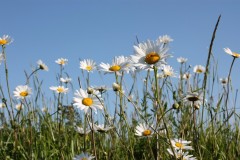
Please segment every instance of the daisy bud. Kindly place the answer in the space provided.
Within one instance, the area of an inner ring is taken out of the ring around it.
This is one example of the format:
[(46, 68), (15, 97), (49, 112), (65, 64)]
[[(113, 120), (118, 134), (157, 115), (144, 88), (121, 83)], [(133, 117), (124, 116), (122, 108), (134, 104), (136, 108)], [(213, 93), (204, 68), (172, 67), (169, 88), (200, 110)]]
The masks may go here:
[(179, 108), (179, 105), (176, 101), (172, 106), (172, 108), (177, 109)]
[(119, 84), (115, 83), (114, 82), (112, 86), (114, 91), (119, 91), (121, 87), (120, 86)]
[(92, 94), (94, 91), (94, 89), (90, 87), (87, 88), (87, 93), (90, 94)]

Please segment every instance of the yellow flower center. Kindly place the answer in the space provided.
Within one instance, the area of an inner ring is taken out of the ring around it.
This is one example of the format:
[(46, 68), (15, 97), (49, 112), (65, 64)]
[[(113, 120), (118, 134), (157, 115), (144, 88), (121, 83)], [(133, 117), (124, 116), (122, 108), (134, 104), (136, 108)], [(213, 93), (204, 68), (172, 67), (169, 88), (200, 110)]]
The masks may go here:
[(20, 94), (20, 96), (24, 97), (28, 96), (28, 92), (26, 91), (22, 91)]
[(240, 54), (236, 53), (237, 52), (232, 52), (232, 56), (236, 58), (239, 58), (240, 56)]
[(185, 146), (181, 143), (177, 142), (176, 141), (175, 146), (181, 149)]
[(84, 157), (80, 160), (86, 160), (88, 159)]
[(86, 66), (86, 70), (88, 71), (91, 71), (92, 69), (92, 67), (90, 66)]
[(197, 68), (196, 73), (202, 73), (204, 71), (202, 69), (198, 69)]
[(142, 134), (144, 135), (142, 136), (149, 136), (151, 134), (151, 130), (144, 130)]
[(60, 62), (61, 65), (64, 65), (65, 63), (64, 59), (63, 61), (62, 59)]
[(115, 66), (111, 66), (109, 69), (110, 71), (114, 71), (115, 72), (120, 70), (121, 68), (121, 66), (117, 65), (113, 65)]
[(0, 45), (4, 45), (8, 43), (9, 42), (5, 39), (1, 39), (0, 41)]
[(64, 92), (64, 89), (60, 87), (56, 89), (58, 90), (57, 91), (60, 93)]
[(161, 57), (155, 52), (151, 52), (147, 54), (145, 58), (145, 62), (148, 64), (153, 64), (157, 63), (160, 59)]
[(93, 104), (93, 100), (90, 98), (85, 98), (82, 100), (82, 104), (86, 106), (91, 106)]

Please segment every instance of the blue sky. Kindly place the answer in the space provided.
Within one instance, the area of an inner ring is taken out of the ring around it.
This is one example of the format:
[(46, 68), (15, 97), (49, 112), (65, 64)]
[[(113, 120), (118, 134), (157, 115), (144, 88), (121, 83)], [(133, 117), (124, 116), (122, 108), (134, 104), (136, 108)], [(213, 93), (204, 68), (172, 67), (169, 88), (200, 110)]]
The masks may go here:
[[(79, 0), (63, 1), (50, 0), (32, 1), (18, 1), (12, 2), (1, 0), (1, 9), (0, 36), (8, 33), (15, 41), (10, 45), (6, 49), (11, 89), (12, 91), (17, 86), (25, 83), (24, 69), (30, 74), (31, 66), (35, 66), (37, 60), (42, 59), (48, 66), (51, 71), (39, 73), (40, 79), (44, 80), (44, 90), (48, 91), (50, 86), (57, 85), (55, 77), (59, 70), (59, 66), (54, 62), (59, 58), (67, 58), (70, 62), (65, 68), (67, 73), (73, 78), (74, 85), (74, 89), (78, 89), (77, 81), (77, 77), (81, 75), (79, 67), (79, 59), (89, 58), (94, 60), (99, 64), (100, 62), (111, 63), (114, 56), (124, 55), (127, 56), (133, 54), (133, 46), (136, 41), (136, 35), (141, 43), (148, 39), (154, 40), (161, 36), (166, 34), (171, 36), (174, 40), (171, 44), (170, 52), (174, 57), (168, 61), (177, 71), (179, 68), (176, 58), (181, 56), (189, 59), (188, 63), (194, 66), (200, 64), (205, 65), (212, 33), (219, 15), (222, 15), (213, 48), (213, 52), (219, 64), (219, 76), (226, 77), (232, 58), (223, 51), (223, 47), (229, 47), (234, 51), (239, 52), (240, 23), (239, 18), (240, 12), (239, 8), (240, 2), (236, 1), (222, 1), (216, 0), (196, 2), (190, 1), (148, 1), (138, 0), (128, 1), (124, 0), (120, 1), (83, 1)], [(107, 75), (102, 79), (96, 78), (98, 75), (92, 79), (92, 85), (112, 84), (113, 80), (113, 76)], [(240, 79), (239, 74), (239, 68), (240, 62), (237, 60), (233, 69), (233, 82), (237, 83)], [(0, 67), (1, 74), (0, 79), (0, 84), (5, 85), (3, 63)], [(93, 73), (90, 77), (94, 77)]]

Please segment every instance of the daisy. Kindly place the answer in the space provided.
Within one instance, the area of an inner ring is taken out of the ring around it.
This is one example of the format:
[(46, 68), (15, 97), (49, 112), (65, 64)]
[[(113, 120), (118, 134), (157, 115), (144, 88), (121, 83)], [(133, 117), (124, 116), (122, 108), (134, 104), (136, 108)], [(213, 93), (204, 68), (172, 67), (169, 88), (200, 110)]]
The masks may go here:
[(194, 70), (194, 72), (198, 74), (206, 72), (205, 71), (205, 67), (201, 65), (196, 65), (193, 70)]
[(89, 129), (84, 131), (84, 128), (83, 128), (76, 126), (74, 127), (76, 132), (77, 132), (81, 135), (82, 135), (90, 133), (91, 129), (90, 131)]
[(68, 83), (72, 81), (72, 79), (68, 77), (64, 78), (62, 78), (61, 76), (60, 81), (67, 84)]
[(97, 65), (96, 64), (93, 60), (89, 59), (85, 59), (87, 60), (80, 61), (80, 69), (85, 70), (89, 72), (91, 72), (96, 69)]
[(5, 103), (0, 103), (0, 109), (2, 109), (6, 107)]
[(107, 91), (108, 90), (110, 89), (105, 85), (100, 85), (102, 86), (93, 87), (95, 90), (101, 92), (99, 93), (103, 93)]
[(184, 73), (182, 77), (183, 79), (187, 80), (191, 78), (191, 74), (189, 73)]
[(67, 64), (68, 60), (69, 59), (59, 58), (61, 59), (57, 59), (55, 62), (60, 65), (63, 66), (65, 66)]
[(0, 37), (0, 45), (3, 45), (1, 46), (6, 45), (7, 45), (13, 42), (13, 40), (10, 36), (6, 35), (2, 35), (4, 36)]
[(158, 39), (160, 43), (162, 43), (166, 44), (173, 41), (173, 40), (170, 36), (166, 35), (162, 35), (164, 36), (160, 36)]
[(162, 69), (163, 73), (164, 76), (167, 77), (175, 77), (176, 75), (172, 67), (168, 65), (163, 65)]
[(98, 91), (95, 91), (95, 93), (89, 95), (86, 91), (80, 88), (81, 89), (77, 90), (76, 91), (74, 94), (76, 97), (73, 98), (74, 104), (72, 105), (74, 105), (78, 108), (80, 108), (80, 110), (84, 110), (85, 113), (87, 113), (89, 109), (90, 108), (96, 111), (96, 109), (101, 109), (102, 111), (103, 107), (101, 103), (100, 104), (99, 98), (100, 96), (98, 95)]
[(191, 141), (188, 141), (180, 139), (174, 139), (170, 141), (172, 142), (171, 143), (174, 148), (182, 150), (192, 150), (194, 149), (190, 146), (187, 145), (191, 143)]
[(16, 110), (20, 111), (21, 110), (24, 108), (24, 105), (20, 103), (21, 104), (18, 104), (15, 106)]
[(126, 71), (128, 71), (127, 64), (128, 66), (128, 63), (125, 58), (124, 56), (117, 56), (119, 57), (114, 57), (113, 62), (112, 60), (112, 64), (104, 63), (102, 62), (99, 66), (99, 70), (105, 72), (105, 74), (110, 73), (115, 73), (119, 75), (121, 75), (121, 72)]
[(185, 104), (191, 106), (189, 105), (194, 105), (192, 106), (196, 109), (199, 109), (200, 107), (203, 103), (203, 101), (204, 101), (202, 92), (188, 92), (183, 99), (183, 101)]
[(42, 112), (47, 113), (48, 112), (48, 108), (47, 107), (43, 107), (41, 110)]
[(228, 82), (228, 78), (221, 78), (219, 79), (222, 85), (225, 86)]
[(95, 158), (95, 157), (89, 154), (90, 153), (83, 153), (85, 152), (81, 153), (80, 155), (76, 155), (73, 159), (74, 160), (91, 160)]
[(177, 61), (182, 64), (187, 62), (188, 59), (186, 58), (180, 57), (176, 59), (178, 60)]
[(224, 51), (228, 54), (234, 57), (235, 58), (239, 58), (240, 56), (240, 54), (239, 53), (233, 52), (228, 48), (224, 48)]
[(153, 129), (152, 131), (151, 127), (144, 123), (140, 123), (140, 124), (136, 126), (135, 133), (136, 136), (145, 137), (147, 137), (152, 136), (153, 132)]
[(48, 71), (49, 70), (47, 65), (42, 62), (42, 60), (38, 60), (37, 63), (40, 69), (43, 70)]
[(65, 93), (65, 95), (68, 91), (68, 88), (66, 88), (63, 86), (53, 86), (48, 88), (51, 88), (49, 89), (55, 91), (57, 93)]
[(188, 152), (183, 152), (181, 149), (179, 150), (175, 148), (174, 149), (174, 153), (172, 151), (172, 150), (168, 148), (167, 150), (170, 155), (173, 156), (174, 156), (174, 154), (175, 152), (175, 154), (177, 159), (182, 160), (196, 160), (195, 156), (194, 158), (193, 155), (188, 155)]
[[(104, 127), (104, 124), (99, 125), (93, 124), (93, 129), (99, 132), (103, 133), (109, 131), (109, 130), (114, 128), (115, 127), (108, 126)], [(90, 124), (91, 126), (92, 128), (92, 124)]]
[(112, 85), (113, 91), (118, 91), (122, 88), (121, 87), (119, 84), (114, 82)]
[(169, 48), (167, 47), (163, 47), (163, 44), (159, 42), (156, 41), (156, 42), (148, 40), (147, 41), (134, 46), (135, 55), (131, 55), (131, 60), (133, 61), (134, 65), (140, 69), (153, 69), (154, 66), (159, 67), (164, 64), (166, 64), (165, 59), (171, 56), (170, 54), (167, 54), (167, 52)]
[(32, 92), (31, 88), (26, 85), (20, 85), (16, 87), (15, 90), (14, 92), (13, 90), (14, 96), (15, 97), (18, 99), (23, 99), (29, 96), (30, 96), (30, 95)]

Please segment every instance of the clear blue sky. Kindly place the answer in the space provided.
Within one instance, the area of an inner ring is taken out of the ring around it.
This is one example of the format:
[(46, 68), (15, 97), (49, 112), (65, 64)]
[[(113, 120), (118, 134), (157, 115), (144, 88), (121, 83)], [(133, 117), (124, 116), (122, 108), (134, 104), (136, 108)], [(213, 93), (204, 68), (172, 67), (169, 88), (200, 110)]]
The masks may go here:
[[(235, 51), (240, 52), (239, 38), (240, 36), (240, 23), (239, 19), (240, 13), (240, 1), (230, 1), (213, 0), (205, 1), (164, 1), (130, 0), (112, 1), (108, 0), (96, 1), (69, 0), (69, 1), (48, 0), (34, 1), (27, 0), (17, 1), (7, 1), (1, 0), (1, 5), (0, 36), (7, 34), (14, 38), (14, 42), (8, 46), (6, 51), (9, 68), (9, 74), (12, 91), (16, 86), (25, 83), (24, 69), (30, 74), (32, 64), (35, 65), (38, 59), (42, 59), (48, 66), (51, 71), (39, 73), (40, 79), (44, 79), (44, 85), (46, 92), (50, 91), (48, 87), (57, 84), (55, 80), (55, 76), (58, 72), (59, 68), (55, 60), (62, 57), (68, 59), (69, 63), (65, 68), (75, 83), (74, 88), (78, 89), (77, 82), (77, 78), (80, 74), (79, 63), (79, 59), (89, 58), (94, 60), (99, 64), (100, 62), (111, 63), (113, 57), (121, 55), (130, 56), (133, 52), (133, 45), (136, 41), (136, 35), (140, 42), (150, 39), (154, 40), (160, 36), (166, 34), (171, 36), (174, 40), (171, 44), (170, 51), (174, 57), (168, 61), (178, 71), (179, 65), (175, 59), (181, 56), (189, 59), (189, 63), (193, 66), (199, 64), (205, 65), (212, 33), (219, 15), (222, 15), (213, 48), (213, 52), (219, 64), (219, 75), (224, 77), (227, 76), (228, 71), (232, 58), (223, 51), (223, 47), (228, 47)], [(240, 68), (240, 63), (238, 59), (233, 69), (233, 78), (236, 83), (240, 80), (239, 74)], [(105, 80), (99, 82), (97, 78), (94, 79), (92, 85), (100, 85), (104, 83), (111, 84), (111, 81), (106, 80), (114, 76), (107, 75)], [(0, 67), (1, 74), (0, 79), (0, 84), (5, 85), (3, 63)]]

